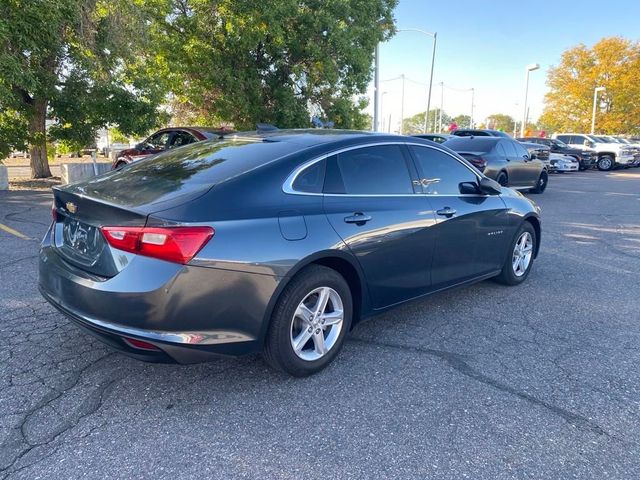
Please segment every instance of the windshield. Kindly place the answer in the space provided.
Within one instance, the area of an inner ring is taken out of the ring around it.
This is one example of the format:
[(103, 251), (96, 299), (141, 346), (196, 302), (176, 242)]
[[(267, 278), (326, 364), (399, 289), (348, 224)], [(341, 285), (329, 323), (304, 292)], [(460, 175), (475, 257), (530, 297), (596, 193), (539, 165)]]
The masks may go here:
[(558, 147), (561, 148), (567, 148), (568, 146), (567, 144), (559, 140), (552, 140), (553, 144)]

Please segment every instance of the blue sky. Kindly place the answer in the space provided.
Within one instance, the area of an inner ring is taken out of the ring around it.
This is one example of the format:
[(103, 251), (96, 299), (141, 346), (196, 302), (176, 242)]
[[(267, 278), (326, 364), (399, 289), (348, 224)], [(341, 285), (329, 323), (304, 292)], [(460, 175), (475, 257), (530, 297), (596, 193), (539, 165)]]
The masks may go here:
[[(524, 2), (512, 1), (475, 1), (459, 0), (451, 3), (414, 0), (400, 0), (395, 12), (397, 28), (418, 28), (438, 33), (438, 42), (431, 107), (440, 106), (441, 94), (438, 82), (444, 82), (444, 111), (451, 114), (470, 113), (472, 93), (452, 90), (448, 87), (463, 89), (474, 87), (475, 91), (475, 121), (481, 121), (492, 113), (505, 113), (521, 118), (523, 109), (525, 66), (532, 63), (540, 63), (541, 69), (531, 73), (529, 91), (530, 118), (535, 121), (542, 111), (547, 71), (550, 66), (558, 64), (563, 50), (582, 43), (590, 46), (605, 36), (621, 36), (635, 41), (640, 40), (640, 2), (636, 0), (582, 1), (541, 0)], [(402, 74), (406, 75), (404, 118), (425, 110), (432, 40), (424, 35), (412, 32), (399, 32), (395, 37), (380, 46), (381, 80), (392, 79)], [(390, 114), (392, 130), (398, 126), (401, 109), (401, 80), (381, 82), (381, 91), (385, 92), (382, 104), (382, 116), (387, 123)], [(373, 92), (372, 84), (369, 93)]]

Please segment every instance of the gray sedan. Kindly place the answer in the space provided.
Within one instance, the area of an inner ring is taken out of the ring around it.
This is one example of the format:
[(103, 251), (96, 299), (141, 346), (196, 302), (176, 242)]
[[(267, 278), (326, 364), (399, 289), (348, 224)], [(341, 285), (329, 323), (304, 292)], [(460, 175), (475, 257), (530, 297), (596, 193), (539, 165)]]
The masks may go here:
[(541, 226), (538, 208), (527, 198), (487, 178), (454, 152), (432, 142), (415, 138), (345, 131), (306, 130), (235, 136), (193, 144), (140, 161), (82, 183), (54, 188), (53, 220), (40, 248), (39, 285), (45, 298), (90, 333), (124, 353), (148, 361), (197, 362), (216, 356), (262, 352), (270, 364), (295, 376), (309, 375), (325, 367), (339, 352), (346, 334), (356, 323), (399, 304), (450, 288), (491, 278), (512, 286), (527, 279), (540, 245)]

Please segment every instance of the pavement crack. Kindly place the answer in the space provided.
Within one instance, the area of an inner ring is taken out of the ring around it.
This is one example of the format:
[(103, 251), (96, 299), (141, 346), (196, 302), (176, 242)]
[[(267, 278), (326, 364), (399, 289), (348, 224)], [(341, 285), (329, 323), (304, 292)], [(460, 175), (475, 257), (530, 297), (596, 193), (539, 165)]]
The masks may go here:
[(0, 264), (0, 269), (19, 263), (23, 261), (35, 258), (39, 257), (38, 256), (38, 254), (33, 254), (35, 255), (32, 255), (20, 258), (7, 262), (3, 264)]
[(598, 435), (611, 436), (603, 429), (590, 419), (545, 401), (486, 375), (473, 368), (465, 359), (464, 355), (450, 352), (422, 347), (367, 340), (352, 337), (348, 340), (357, 343), (367, 344), (405, 351), (412, 351), (436, 357), (443, 361), (450, 367), (462, 375), (500, 391), (517, 397), (531, 404), (545, 409), (579, 429), (589, 431)]

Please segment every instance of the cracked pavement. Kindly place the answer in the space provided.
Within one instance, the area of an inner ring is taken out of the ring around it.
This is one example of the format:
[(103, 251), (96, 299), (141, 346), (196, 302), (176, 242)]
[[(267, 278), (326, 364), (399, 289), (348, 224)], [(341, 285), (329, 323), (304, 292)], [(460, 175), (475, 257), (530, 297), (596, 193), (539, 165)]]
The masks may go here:
[(50, 194), (42, 191), (0, 192), (0, 222), (32, 238), (27, 241), (0, 230), (0, 479), (133, 478), (331, 478), (528, 479), (640, 479), (640, 169), (608, 173), (588, 172), (552, 176), (546, 193), (531, 197), (543, 207), (543, 240), (540, 255), (526, 284), (510, 288), (487, 282), (435, 295), (403, 306), (355, 327), (339, 359), (323, 373), (299, 380), (269, 370), (258, 355), (189, 366), (145, 364), (116, 353), (82, 332), (45, 302), (37, 292), (37, 247), (49, 221)]

